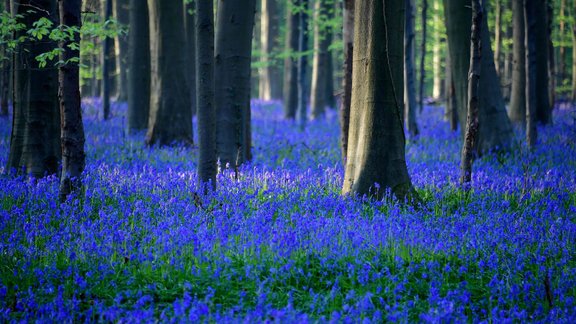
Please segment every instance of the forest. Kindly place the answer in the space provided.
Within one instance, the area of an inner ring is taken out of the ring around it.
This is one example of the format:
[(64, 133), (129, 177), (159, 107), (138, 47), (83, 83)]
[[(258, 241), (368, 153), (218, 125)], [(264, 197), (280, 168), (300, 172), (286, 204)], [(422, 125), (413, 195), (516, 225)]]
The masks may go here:
[(410, 322), (443, 323), (576, 322), (576, 0), (0, 0), (0, 323), (73, 322), (357, 323)]

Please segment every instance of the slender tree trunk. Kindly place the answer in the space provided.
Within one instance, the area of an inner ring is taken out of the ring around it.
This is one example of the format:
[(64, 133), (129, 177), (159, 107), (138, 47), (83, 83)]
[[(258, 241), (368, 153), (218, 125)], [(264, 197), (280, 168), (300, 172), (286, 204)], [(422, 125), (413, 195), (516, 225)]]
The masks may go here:
[(198, 111), (199, 159), (198, 166), (198, 174), (199, 188), (204, 188), (206, 193), (206, 183), (210, 181), (212, 189), (216, 189), (217, 159), (216, 136), (216, 111), (214, 103), (214, 42), (213, 1), (198, 1), (196, 4), (196, 28), (195, 28), (197, 44), (196, 49), (196, 70), (197, 74), (196, 78)]
[(299, 14), (299, 44), (298, 49), (301, 54), (298, 60), (298, 98), (297, 117), (301, 131), (304, 130), (308, 116), (307, 115), (307, 107), (308, 91), (306, 74), (308, 66), (308, 59), (307, 55), (301, 55), (308, 51), (308, 0), (300, 0), (304, 11)]
[[(10, 151), (6, 171), (22, 173), (38, 178), (51, 174), (57, 173), (61, 158), (60, 143), (60, 119), (58, 97), (58, 71), (51, 63), (41, 69), (35, 58), (40, 54), (52, 51), (58, 45), (54, 42), (47, 40), (42, 42), (28, 41), (19, 44), (14, 55), (13, 64), (14, 81), (13, 106), (13, 120), (10, 144)], [(19, 21), (27, 27), (23, 30), (16, 33), (15, 38), (25, 35), (27, 29), (32, 28), (32, 24), (42, 18), (47, 18), (56, 23), (58, 19), (57, 5), (55, 0), (37, 0), (33, 2), (25, 0), (12, 2), (12, 14), (23, 16)], [(37, 10), (30, 10), (32, 5)]]
[[(510, 45), (509, 45), (503, 49), (505, 49), (502, 54), (504, 56), (503, 63), (503, 70), (500, 75), (501, 76), (502, 94), (505, 101), (508, 102), (510, 101), (511, 92), (512, 74), (512, 50), (510, 49)], [(511, 41), (514, 43), (512, 36), (512, 28), (511, 24), (506, 24), (505, 29), (505, 35), (506, 41)], [(507, 8), (511, 6), (510, 4), (507, 4)]]
[(501, 78), (502, 74), (501, 59), (502, 37), (502, 24), (501, 19), (502, 15), (503, 7), (501, 3), (502, 0), (495, 0), (495, 27), (494, 42), (495, 46), (494, 53), (494, 61), (497, 73)]
[[(334, 38), (334, 30), (330, 23), (327, 27), (325, 34), (325, 41), (327, 45), (326, 58), (326, 69), (325, 96), (325, 106), (331, 109), (336, 109), (336, 100), (334, 88), (334, 70), (333, 53), (330, 49), (330, 45), (332, 45)], [(327, 20), (331, 22), (334, 18), (335, 4), (329, 1), (330, 6), (327, 12)]]
[[(564, 80), (566, 77), (566, 48), (562, 41), (558, 44), (559, 58), (559, 66), (557, 78), (558, 82), (561, 86), (564, 84)], [(564, 39), (566, 26), (566, 0), (560, 0), (559, 24), (559, 32), (561, 39)]]
[(442, 24), (440, 16), (440, 0), (433, 0), (433, 10), (434, 8), (433, 19), (434, 24), (433, 35), (434, 40), (433, 47), (433, 95), (434, 100), (440, 100), (444, 91), (442, 84), (442, 70), (441, 35), (439, 27)]
[(344, 194), (353, 193), (381, 198), (385, 196), (388, 188), (401, 201), (417, 199), (407, 170), (405, 158), (405, 141), (402, 124), (403, 72), (403, 38), (405, 2), (400, 0), (385, 1), (377, 0), (373, 1), (359, 1), (355, 9), (354, 63), (349, 141), (343, 189)]
[[(123, 33), (116, 36), (115, 39), (116, 61), (117, 79), (116, 85), (117, 101), (127, 101), (127, 70), (129, 69), (128, 60), (128, 35)], [(128, 0), (114, 0), (114, 16), (118, 23), (126, 27), (129, 23), (129, 12), (130, 10)]]
[(264, 66), (259, 69), (259, 97), (264, 100), (279, 99), (282, 97), (281, 89), (280, 74), (279, 68), (275, 62), (274, 53), (277, 46), (277, 41), (279, 34), (278, 3), (274, 0), (261, 0), (261, 32), (260, 36), (262, 56), (261, 61)]
[(128, 57), (130, 64), (130, 68), (128, 71), (128, 98), (127, 127), (129, 133), (147, 129), (150, 106), (150, 78), (151, 74), (150, 63), (150, 43), (149, 24), (148, 5), (146, 1), (138, 0), (130, 0), (130, 19), (129, 50)]
[(314, 51), (312, 71), (312, 75), (311, 96), (310, 100), (311, 104), (311, 114), (313, 119), (324, 117), (326, 104), (326, 85), (328, 81), (327, 69), (328, 57), (328, 47), (331, 45), (326, 41), (330, 41), (326, 38), (327, 24), (326, 20), (329, 3), (327, 0), (317, 0), (315, 4), (314, 13)]
[(537, 20), (537, 16), (542, 14), (536, 1), (528, 0), (524, 0), (525, 31), (526, 79), (526, 139), (528, 147), (531, 149), (536, 145), (537, 138), (536, 119), (538, 100), (537, 94), (538, 90), (538, 85), (537, 81), (538, 73), (537, 35), (539, 26)]
[(419, 132), (416, 120), (416, 112), (417, 106), (415, 85), (416, 79), (415, 75), (414, 50), (415, 41), (414, 40), (414, 0), (406, 0), (405, 3), (406, 7), (405, 12), (406, 16), (405, 21), (404, 48), (404, 113), (406, 126), (407, 130), (411, 137), (417, 136)]
[[(3, 56), (5, 58), (0, 63), (0, 116), (8, 117), (10, 89), (11, 69), (11, 59), (12, 55), (8, 51), (6, 45), (0, 45), (0, 56)], [(6, 0), (0, 3), (0, 5), (4, 5), (2, 9), (9, 13), (10, 13), (10, 0)]]
[(341, 138), (342, 160), (345, 166), (347, 158), (350, 115), (351, 96), (352, 88), (353, 58), (354, 28), (354, 18), (355, 14), (354, 9), (355, 5), (353, 0), (344, 0), (343, 23), (343, 35), (344, 57), (344, 65), (342, 83), (342, 94), (340, 112)]
[(419, 96), (420, 112), (422, 112), (424, 105), (425, 80), (425, 63), (426, 53), (427, 31), (427, 18), (428, 4), (427, 0), (422, 0), (422, 10), (421, 14), (422, 34), (421, 47), (420, 64), (420, 75), (419, 92)]
[(295, 119), (298, 103), (298, 82), (297, 84), (298, 66), (296, 56), (299, 44), (299, 13), (294, 9), (301, 5), (302, 0), (289, 0), (287, 3), (287, 22), (285, 51), (288, 55), (285, 60), (284, 65), (284, 87), (283, 91), (284, 105), (284, 115), (286, 119)]
[[(103, 119), (108, 120), (110, 116), (110, 92), (111, 88), (110, 79), (110, 70), (111, 60), (110, 55), (112, 44), (113, 39), (109, 37), (105, 37), (103, 40), (102, 51), (102, 91), (101, 95), (103, 108)], [(109, 20), (112, 16), (112, 0), (105, 0), (104, 11), (104, 19), (105, 21)]]
[(469, 74), (468, 90), (467, 119), (465, 137), (462, 153), (460, 184), (462, 185), (471, 183), (472, 169), (472, 164), (474, 160), (476, 143), (478, 138), (479, 126), (479, 84), (481, 68), (481, 31), (484, 27), (483, 10), (479, 0), (472, 0), (472, 20), (470, 65)]
[(224, 166), (228, 165), (235, 168), (250, 159), (250, 89), (252, 36), (255, 16), (255, 0), (239, 1), (230, 1), (220, 0), (218, 6), (216, 35), (215, 62), (215, 104), (217, 112), (217, 144), (220, 163)]
[[(59, 199), (64, 202), (71, 193), (80, 191), (82, 184), (81, 178), (85, 165), (85, 161), (84, 144), (85, 140), (81, 109), (79, 67), (76, 63), (69, 63), (59, 67), (59, 94), (61, 121), (62, 167), (61, 178), (59, 190)], [(60, 21), (62, 25), (81, 28), (81, 0), (59, 0)], [(76, 33), (74, 39), (62, 42), (61, 47), (65, 50), (61, 55), (61, 60), (66, 62), (74, 58), (79, 58), (80, 53), (78, 49), (74, 49), (69, 46), (72, 42), (80, 43), (80, 35)]]
[(148, 0), (150, 28), (151, 58), (151, 83), (150, 112), (146, 144), (151, 145), (157, 144), (161, 146), (182, 143), (192, 145), (193, 141), (192, 130), (192, 119), (190, 98), (186, 75), (186, 55), (183, 50), (186, 44), (184, 33), (174, 31), (184, 31), (185, 27), (182, 13), (183, 1)]
[(549, 97), (548, 51), (549, 43), (546, 14), (547, 12), (546, 0), (533, 0), (537, 8), (535, 9), (537, 13), (534, 22), (536, 25), (533, 30), (536, 34), (534, 40), (536, 43), (535, 45), (538, 50), (536, 52), (536, 86), (537, 92), (535, 117), (537, 122), (545, 125), (551, 123), (552, 111), (550, 106)]
[(513, 39), (518, 41), (513, 41), (513, 65), (511, 99), (509, 111), (509, 116), (512, 122), (524, 125), (526, 118), (526, 65), (525, 61), (526, 57), (524, 40), (525, 36), (524, 8), (523, 4), (524, 0), (512, 0), (513, 24)]
[(449, 122), (451, 131), (457, 131), (459, 119), (458, 118), (458, 112), (456, 99), (455, 88), (454, 82), (452, 76), (452, 71), (449, 56), (446, 56), (446, 83), (445, 87), (446, 91), (446, 117)]
[(192, 115), (195, 115), (197, 111), (196, 84), (196, 64), (192, 62), (196, 62), (196, 35), (195, 22), (194, 1), (189, 2), (185, 2), (184, 17), (186, 28), (186, 48), (187, 56), (186, 54), (187, 64), (187, 83), (189, 87), (190, 100), (191, 102)]
[(546, 18), (547, 40), (547, 44), (548, 58), (547, 62), (548, 68), (547, 67), (548, 77), (548, 112), (546, 112), (547, 123), (550, 124), (552, 123), (552, 112), (555, 102), (555, 94), (556, 84), (554, 50), (554, 46), (552, 41), (553, 17), (553, 10), (551, 0), (546, 0), (546, 5), (547, 13)]

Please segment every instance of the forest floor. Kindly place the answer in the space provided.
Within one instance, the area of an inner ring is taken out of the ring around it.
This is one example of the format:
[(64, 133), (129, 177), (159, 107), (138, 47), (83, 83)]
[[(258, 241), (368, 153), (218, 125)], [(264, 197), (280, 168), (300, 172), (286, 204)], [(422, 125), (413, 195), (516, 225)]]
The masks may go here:
[[(517, 144), (510, 153), (489, 154), (474, 163), (472, 191), (467, 194), (457, 187), (461, 142), (457, 133), (451, 133), (439, 107), (426, 107), (419, 119), (421, 136), (407, 144), (408, 169), (426, 208), (403, 207), (390, 199), (378, 201), (340, 196), (343, 172), (338, 141), (339, 126), (336, 114), (331, 110), (325, 119), (310, 122), (305, 132), (283, 118), (279, 104), (253, 101), (254, 161), (242, 167), (237, 177), (228, 171), (219, 175), (217, 192), (195, 199), (197, 148), (145, 148), (143, 134), (124, 136), (125, 106), (113, 106), (114, 117), (105, 123), (97, 118), (98, 101), (84, 102), (87, 157), (84, 198), (59, 205), (56, 176), (35, 181), (22, 178), (0, 177), (0, 322), (25, 321), (159, 321), (273, 322), (450, 321), (514, 321), (576, 322), (576, 107), (557, 108), (553, 126), (539, 128), (539, 143), (532, 153), (523, 144)], [(0, 165), (5, 166), (9, 147), (10, 121), (3, 118), (0, 122)], [(518, 131), (517, 142), (522, 143), (524, 138)]]

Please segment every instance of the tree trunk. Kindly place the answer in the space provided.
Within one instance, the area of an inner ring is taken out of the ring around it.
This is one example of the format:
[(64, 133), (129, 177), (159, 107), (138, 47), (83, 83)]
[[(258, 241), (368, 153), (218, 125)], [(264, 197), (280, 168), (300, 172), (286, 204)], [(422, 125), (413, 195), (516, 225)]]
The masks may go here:
[(537, 2), (532, 0), (524, 0), (525, 31), (526, 79), (526, 139), (528, 147), (531, 149), (536, 145), (537, 136), (536, 121), (537, 107), (540, 103), (538, 101), (538, 84), (537, 80), (538, 74), (538, 44), (537, 40), (538, 36), (538, 28), (544, 27), (538, 24), (538, 20), (537, 16), (542, 15), (541, 8)]
[(217, 114), (217, 139), (218, 155), (222, 165), (236, 168), (244, 162), (250, 159), (250, 89), (252, 36), (255, 16), (255, 0), (239, 1), (230, 1), (220, 0), (218, 6), (216, 36), (215, 61), (215, 103)]
[(129, 133), (146, 129), (148, 125), (148, 120), (150, 108), (150, 79), (151, 75), (150, 62), (150, 43), (149, 24), (148, 5), (146, 1), (138, 0), (130, 0), (130, 25), (128, 58), (130, 63), (130, 68), (128, 71), (128, 98), (127, 127)]
[[(564, 79), (566, 78), (566, 48), (562, 41), (558, 44), (559, 60), (559, 67), (557, 77), (558, 83), (561, 87), (564, 83)], [(559, 34), (562, 40), (564, 39), (566, 31), (565, 32), (566, 26), (566, 0), (560, 0), (559, 23)]]
[(523, 0), (512, 0), (513, 24), (513, 39), (518, 41), (513, 41), (513, 63), (511, 99), (509, 111), (509, 115), (512, 122), (524, 125), (526, 118), (526, 65), (525, 60), (526, 56), (524, 38), (525, 40), (525, 35), (524, 31), (525, 27), (524, 17)]
[[(20, 43), (14, 55), (13, 66), (14, 79), (13, 120), (9, 156), (6, 171), (10, 172), (14, 170), (37, 178), (56, 173), (61, 159), (60, 142), (60, 119), (58, 97), (58, 71), (51, 63), (42, 69), (35, 58), (40, 54), (52, 51), (57, 45), (52, 41), (46, 40), (42, 42), (28, 41)], [(37, 0), (33, 2), (26, 0), (12, 1), (12, 13), (24, 16), (20, 21), (27, 27), (15, 35), (16, 38), (23, 36), (33, 23), (43, 17), (49, 19), (57, 24), (58, 20), (56, 0)], [(31, 10), (32, 5), (37, 10)]]
[(183, 50), (186, 44), (184, 32), (174, 32), (186, 30), (183, 19), (183, 1), (148, 0), (150, 28), (151, 58), (151, 82), (150, 113), (146, 143), (150, 145), (157, 144), (161, 146), (182, 143), (192, 145), (193, 141), (192, 128), (192, 119), (190, 97), (186, 77), (186, 55)]
[[(11, 76), (11, 58), (12, 56), (7, 49), (6, 45), (2, 44), (0, 47), (0, 54), (4, 59), (0, 63), (0, 116), (8, 117), (9, 111), (10, 82)], [(0, 3), (0, 6), (4, 5), (2, 9), (8, 13), (10, 13), (10, 0), (6, 0)]]
[(536, 122), (546, 125), (552, 122), (552, 111), (550, 106), (549, 97), (548, 53), (549, 41), (546, 16), (547, 11), (546, 0), (534, 0), (537, 12), (534, 23), (536, 24), (533, 30), (536, 34), (534, 36), (535, 45), (538, 50), (536, 52), (536, 90), (538, 88), (536, 100)]
[(309, 0), (301, 0), (301, 4), (304, 9), (299, 15), (299, 43), (298, 50), (300, 54), (297, 67), (298, 75), (297, 79), (298, 83), (298, 95), (297, 118), (301, 130), (304, 130), (307, 120), (307, 105), (308, 95), (307, 78), (306, 74), (308, 66), (308, 58), (306, 53), (308, 50), (308, 8)]
[(378, 199), (385, 196), (388, 188), (401, 201), (417, 199), (408, 174), (405, 158), (405, 140), (402, 127), (403, 67), (403, 36), (405, 3), (400, 0), (386, 1), (358, 1), (355, 12), (354, 58), (351, 114), (348, 151), (343, 189), (344, 194), (351, 193), (374, 196)]
[(205, 194), (208, 188), (206, 183), (210, 182), (212, 189), (216, 189), (217, 160), (216, 137), (216, 111), (214, 103), (214, 28), (213, 1), (198, 1), (196, 4), (196, 28), (195, 28), (197, 44), (196, 49), (196, 87), (197, 103), (199, 146), (198, 174), (199, 188), (204, 189)]
[(344, 0), (343, 23), (343, 35), (344, 57), (344, 63), (342, 83), (342, 94), (340, 111), (341, 139), (342, 160), (345, 166), (346, 164), (347, 156), (350, 116), (350, 112), (352, 85), (353, 59), (354, 27), (354, 18), (355, 14), (354, 9), (355, 5), (353, 0)]
[(547, 13), (546, 18), (547, 40), (547, 44), (548, 58), (547, 62), (548, 68), (547, 67), (548, 77), (548, 110), (546, 113), (547, 122), (545, 123), (552, 124), (552, 111), (554, 107), (555, 101), (555, 94), (556, 84), (554, 50), (554, 46), (552, 41), (553, 25), (552, 27), (553, 19), (553, 10), (551, 0), (546, 0), (546, 7)]
[(502, 7), (501, 0), (495, 0), (495, 24), (494, 45), (495, 43), (494, 50), (494, 61), (496, 69), (496, 73), (501, 77), (502, 76), (501, 59), (502, 37), (502, 25), (501, 20), (503, 8)]
[[(189, 90), (192, 114), (194, 116), (197, 112), (196, 83), (196, 38), (194, 2), (192, 1), (185, 1), (186, 4), (184, 10), (184, 17), (186, 28), (186, 53), (187, 65), (186, 63), (187, 71), (187, 83)], [(213, 13), (213, 5), (209, 10)]]
[[(65, 201), (70, 194), (75, 192), (79, 192), (82, 186), (82, 182), (81, 178), (85, 165), (85, 160), (84, 145), (85, 139), (81, 108), (79, 68), (78, 63), (68, 63), (59, 67), (59, 96), (61, 120), (62, 170), (59, 191), (59, 195), (60, 201)], [(81, 0), (59, 0), (60, 21), (62, 25), (81, 28)], [(80, 43), (80, 35), (76, 33), (74, 39), (63, 41), (60, 45), (64, 50), (59, 58), (66, 63), (69, 59), (79, 58), (80, 53), (78, 49), (74, 49), (68, 46), (73, 42)]]
[[(445, 90), (442, 86), (442, 64), (441, 41), (442, 43), (441, 35), (439, 27), (442, 23), (440, 15), (440, 0), (433, 0), (433, 5), (434, 11), (433, 18), (434, 26), (433, 33), (434, 37), (433, 50), (433, 91), (432, 95), (434, 100), (438, 101), (442, 96)], [(449, 76), (445, 76), (446, 78)]]
[(418, 135), (419, 131), (416, 121), (416, 112), (417, 106), (415, 85), (416, 79), (415, 75), (414, 52), (414, 10), (414, 0), (406, 0), (405, 3), (406, 7), (405, 12), (406, 16), (405, 21), (404, 48), (404, 114), (407, 131), (412, 138)]
[(571, 99), (574, 104), (576, 101), (576, 22), (574, 25), (573, 23), (572, 44), (572, 90)]
[(422, 10), (421, 14), (422, 34), (421, 47), (420, 64), (420, 79), (419, 88), (419, 97), (418, 101), (420, 106), (420, 113), (423, 109), (424, 105), (425, 80), (425, 63), (426, 53), (427, 31), (427, 18), (428, 4), (427, 0), (422, 0)]
[(458, 125), (458, 112), (456, 99), (455, 88), (454, 82), (452, 76), (452, 70), (449, 57), (448, 55), (446, 58), (446, 83), (445, 87), (446, 95), (446, 118), (449, 122), (451, 131), (457, 131)]
[[(128, 60), (128, 35), (124, 34), (120, 34), (115, 37), (116, 63), (117, 76), (116, 89), (117, 96), (116, 101), (127, 101), (127, 70), (129, 69)], [(127, 0), (114, 0), (114, 16), (117, 22), (123, 26), (127, 26), (129, 23), (129, 14), (130, 8)]]
[(472, 173), (472, 164), (474, 160), (476, 143), (478, 137), (479, 125), (479, 84), (481, 69), (481, 31), (485, 28), (483, 25), (483, 10), (479, 0), (472, 0), (472, 22), (470, 54), (470, 63), (468, 89), (467, 119), (465, 137), (464, 143), (462, 151), (460, 185), (470, 184)]
[[(102, 91), (101, 95), (103, 108), (103, 119), (107, 121), (110, 117), (110, 94), (111, 86), (110, 73), (111, 57), (110, 57), (113, 39), (109, 37), (104, 37), (103, 41), (102, 50)], [(105, 21), (109, 20), (112, 16), (112, 0), (105, 0), (104, 11), (104, 19)]]
[[(326, 69), (325, 96), (325, 106), (331, 109), (336, 109), (336, 100), (334, 88), (334, 70), (333, 53), (330, 47), (334, 40), (334, 31), (333, 27), (329, 23), (325, 35), (325, 40), (327, 45), (328, 43), (326, 54)], [(334, 4), (332, 4), (327, 13), (327, 20), (331, 22), (334, 18)]]
[[(509, 148), (513, 137), (510, 121), (506, 113), (504, 101), (502, 96), (499, 78), (496, 73), (491, 46), (481, 46), (482, 56), (481, 65), (482, 77), (479, 82), (479, 132), (476, 151), (480, 154), (497, 149), (503, 150)], [(470, 33), (465, 31), (471, 29), (471, 9), (460, 0), (444, 0), (449, 53), (450, 57), (460, 125), (466, 125), (467, 90), (470, 59)], [(487, 28), (482, 28), (481, 33), (481, 44), (490, 44), (490, 36)], [(487, 25), (487, 19), (485, 15), (483, 25)]]
[(328, 59), (328, 48), (330, 45), (327, 35), (327, 14), (329, 10), (329, 1), (325, 0), (317, 0), (315, 4), (314, 15), (314, 51), (312, 71), (312, 76), (311, 95), (310, 102), (312, 119), (321, 118), (325, 115), (326, 100), (327, 96), (326, 92), (328, 79), (327, 69)]
[(284, 87), (283, 91), (284, 105), (284, 117), (287, 119), (295, 119), (298, 103), (298, 85), (297, 81), (298, 69), (297, 58), (296, 53), (298, 52), (299, 40), (299, 15), (296, 8), (298, 8), (301, 4), (302, 0), (289, 0), (287, 3), (287, 19), (285, 51), (287, 56), (284, 62)]
[(277, 41), (279, 34), (278, 3), (274, 0), (261, 0), (261, 32), (260, 36), (262, 57), (261, 60), (264, 66), (259, 69), (259, 97), (264, 100), (280, 99), (282, 97), (281, 86), (280, 71), (275, 61), (274, 52), (277, 46)]

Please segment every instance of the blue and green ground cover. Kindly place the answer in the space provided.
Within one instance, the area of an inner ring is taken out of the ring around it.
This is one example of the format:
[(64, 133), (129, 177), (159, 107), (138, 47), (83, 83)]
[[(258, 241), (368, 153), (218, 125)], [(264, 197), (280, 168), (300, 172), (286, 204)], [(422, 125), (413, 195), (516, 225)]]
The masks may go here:
[[(343, 171), (338, 143), (339, 126), (334, 111), (323, 120), (310, 122), (303, 133), (291, 122), (283, 120), (279, 103), (253, 101), (253, 161), (238, 171), (219, 174), (217, 191), (206, 196), (195, 195), (197, 148), (145, 148), (142, 135), (127, 136), (123, 133), (125, 106), (115, 105), (112, 120), (104, 122), (97, 119), (98, 102), (87, 101), (84, 107), (87, 159), (85, 198), (58, 204), (56, 177), (37, 180), (0, 177), (0, 322), (40, 321), (141, 322), (345, 322), (508, 322), (576, 322), (576, 108), (567, 106), (556, 108), (553, 126), (539, 129), (539, 144), (533, 152), (527, 150), (518, 132), (516, 145), (510, 153), (489, 154), (474, 163), (473, 189), (467, 194), (457, 186), (461, 142), (457, 133), (450, 132), (439, 107), (426, 107), (419, 118), (421, 137), (407, 143), (408, 169), (425, 206), (419, 209), (405, 207), (389, 198), (382, 201), (340, 196)], [(9, 147), (10, 121), (3, 118), (0, 122), (0, 165), (6, 165)]]

